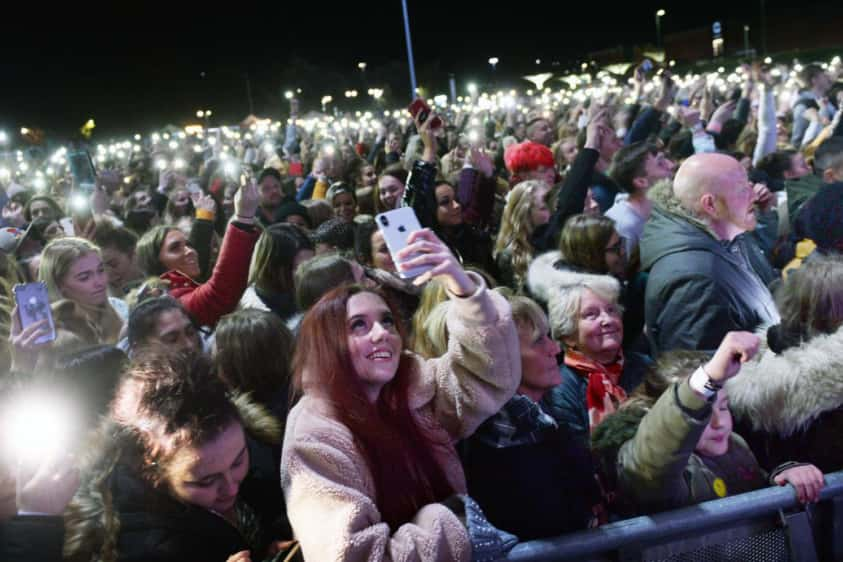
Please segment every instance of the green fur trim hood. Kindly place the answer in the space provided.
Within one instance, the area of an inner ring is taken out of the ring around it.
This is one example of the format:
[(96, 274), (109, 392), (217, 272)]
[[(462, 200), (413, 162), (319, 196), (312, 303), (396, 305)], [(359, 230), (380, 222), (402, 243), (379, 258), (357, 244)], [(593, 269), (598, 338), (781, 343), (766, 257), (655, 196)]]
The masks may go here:
[(249, 393), (244, 394), (233, 394), (232, 400), (243, 422), (244, 428), (247, 433), (256, 439), (267, 444), (281, 444), (283, 437), (283, 425), (267, 408), (254, 401)]

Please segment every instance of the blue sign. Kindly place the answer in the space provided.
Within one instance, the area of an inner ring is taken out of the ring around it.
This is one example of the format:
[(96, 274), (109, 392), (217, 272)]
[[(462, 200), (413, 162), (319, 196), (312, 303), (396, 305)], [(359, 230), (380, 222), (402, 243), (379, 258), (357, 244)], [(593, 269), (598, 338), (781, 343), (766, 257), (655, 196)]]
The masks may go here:
[(713, 34), (717, 35), (721, 34), (722, 28), (721, 24), (719, 21), (715, 21), (712, 26), (712, 30)]

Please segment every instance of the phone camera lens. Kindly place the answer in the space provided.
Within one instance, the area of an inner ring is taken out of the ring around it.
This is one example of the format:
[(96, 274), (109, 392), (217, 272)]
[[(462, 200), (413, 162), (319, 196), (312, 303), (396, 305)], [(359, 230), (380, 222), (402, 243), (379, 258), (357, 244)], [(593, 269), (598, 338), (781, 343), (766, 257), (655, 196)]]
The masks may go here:
[(380, 219), (382, 226), (387, 227), (389, 226), (389, 221), (387, 217), (383, 216), (381, 216)]

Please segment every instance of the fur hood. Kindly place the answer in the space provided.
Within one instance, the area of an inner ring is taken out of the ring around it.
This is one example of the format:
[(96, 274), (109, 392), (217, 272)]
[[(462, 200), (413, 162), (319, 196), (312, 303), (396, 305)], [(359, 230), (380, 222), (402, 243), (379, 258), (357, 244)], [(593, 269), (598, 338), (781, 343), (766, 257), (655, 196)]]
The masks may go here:
[(791, 348), (778, 355), (768, 349), (765, 341), (756, 359), (744, 365), (739, 375), (726, 384), (732, 410), (737, 416), (750, 421), (754, 429), (776, 433), (785, 438), (809, 426), (820, 414), (843, 406), (843, 327), (832, 334), (817, 336), (800, 346)]
[[(535, 298), (545, 303), (550, 302), (552, 295), (564, 292), (576, 287), (585, 286), (595, 283), (608, 284), (613, 284), (616, 291), (620, 291), (620, 284), (612, 276), (587, 273), (575, 270), (565, 264), (564, 258), (560, 251), (552, 251), (540, 255), (532, 261), (528, 270), (527, 279), (528, 288)], [(565, 267), (556, 267), (557, 262), (561, 262)]]
[(257, 294), (254, 285), (250, 285), (244, 292), (240, 300), (238, 307), (240, 309), (255, 309), (267, 312), (271, 312), (270, 308), (263, 302)]
[(245, 432), (257, 440), (267, 444), (274, 445), (281, 444), (283, 436), (282, 422), (272, 415), (266, 407), (257, 403), (252, 399), (251, 394), (235, 394), (231, 399), (243, 421)]

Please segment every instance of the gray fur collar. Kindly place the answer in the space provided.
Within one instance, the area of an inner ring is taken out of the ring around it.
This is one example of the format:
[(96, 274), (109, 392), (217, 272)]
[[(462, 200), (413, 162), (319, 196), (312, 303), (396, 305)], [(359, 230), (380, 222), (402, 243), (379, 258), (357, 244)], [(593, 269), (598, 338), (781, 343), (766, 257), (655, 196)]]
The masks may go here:
[(565, 291), (577, 286), (588, 285), (595, 283), (613, 282), (619, 290), (619, 282), (610, 276), (579, 272), (568, 268), (560, 269), (553, 267), (555, 263), (564, 259), (560, 251), (552, 251), (540, 255), (534, 259), (530, 265), (527, 276), (527, 282), (529, 290), (536, 299), (546, 303), (550, 300), (551, 291)]
[(778, 356), (764, 346), (760, 351), (757, 359), (745, 364), (740, 374), (726, 384), (732, 410), (742, 418), (749, 420), (754, 429), (777, 433), (784, 438), (805, 428), (822, 413), (843, 406), (843, 327), (833, 334), (818, 336), (798, 347), (788, 349)]

